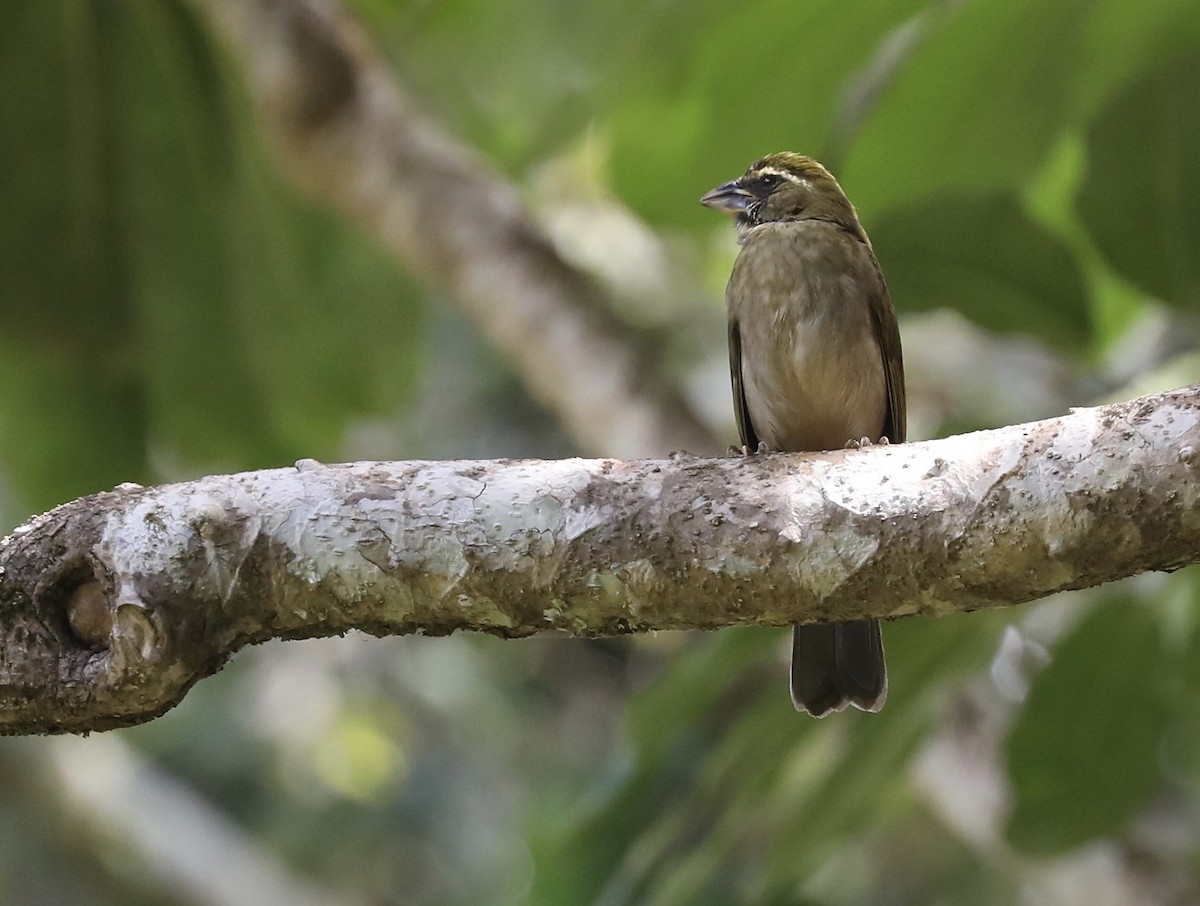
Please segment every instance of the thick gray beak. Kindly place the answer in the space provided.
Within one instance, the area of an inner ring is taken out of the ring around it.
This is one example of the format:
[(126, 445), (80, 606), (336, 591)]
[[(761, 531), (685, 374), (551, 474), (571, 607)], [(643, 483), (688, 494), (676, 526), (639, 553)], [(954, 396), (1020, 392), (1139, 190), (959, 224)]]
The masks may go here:
[(754, 197), (743, 187), (738, 179), (734, 179), (711, 190), (700, 199), (701, 203), (711, 208), (728, 214), (735, 215), (745, 211)]

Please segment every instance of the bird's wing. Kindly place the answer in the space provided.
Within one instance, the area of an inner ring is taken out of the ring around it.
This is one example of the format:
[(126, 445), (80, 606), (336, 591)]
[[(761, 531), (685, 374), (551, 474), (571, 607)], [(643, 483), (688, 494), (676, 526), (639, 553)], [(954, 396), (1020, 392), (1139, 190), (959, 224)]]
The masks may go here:
[(730, 316), (728, 327), (728, 341), (734, 408), (741, 444), (752, 452), (757, 450), (759, 442), (751, 422), (743, 381), (740, 328), (736, 319)]
[(884, 370), (888, 405), (883, 434), (893, 443), (905, 442), (906, 436), (906, 395), (901, 341), (897, 320), (887, 287), (880, 272), (878, 292), (873, 293), (869, 301), (877, 339), (881, 352)]

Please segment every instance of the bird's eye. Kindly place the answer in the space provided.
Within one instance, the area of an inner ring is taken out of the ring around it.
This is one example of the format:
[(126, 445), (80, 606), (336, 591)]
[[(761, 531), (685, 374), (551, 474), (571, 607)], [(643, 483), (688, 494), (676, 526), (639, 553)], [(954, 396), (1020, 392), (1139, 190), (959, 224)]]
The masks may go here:
[(780, 177), (775, 174), (764, 174), (759, 181), (764, 188), (772, 188), (780, 182)]

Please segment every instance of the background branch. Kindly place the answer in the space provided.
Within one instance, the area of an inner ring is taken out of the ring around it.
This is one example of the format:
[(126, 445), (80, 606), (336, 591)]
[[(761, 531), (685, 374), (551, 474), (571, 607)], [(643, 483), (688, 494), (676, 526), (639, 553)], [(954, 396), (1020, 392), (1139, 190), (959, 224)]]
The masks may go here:
[(147, 898), (211, 906), (348, 906), (363, 902), (360, 898), (324, 887), (305, 877), (208, 801), (114, 733), (103, 738), (8, 741), (2, 763), (7, 776), (17, 778), (31, 801), (22, 804), (33, 814), (50, 815), (59, 833), (74, 835), (80, 851), (113, 871), (113, 852), (123, 853), (115, 869), (133, 875)]
[(248, 641), (332, 635), (355, 628), (377, 635), (474, 629), (514, 638), (552, 629), (585, 636), (652, 630), (942, 613), (1005, 605), (1199, 560), (1200, 389), (1191, 388), (1023, 425), (918, 444), (816, 455), (622, 462), (604, 460), (377, 463), (329, 466), (307, 460), (295, 468), (223, 476), (149, 489), (131, 485), (67, 504), (18, 528), (0, 547), (3, 648), (0, 653), (0, 728), (9, 732), (100, 729), (154, 717)]
[(253, 0), (191, 0), (221, 31), (241, 64), (264, 125), (296, 182), (370, 231), (419, 277), (448, 289), (523, 378), (533, 395), (555, 412), (583, 450), (622, 458), (713, 449), (715, 442), (653, 358), (638, 348), (591, 278), (564, 261), (528, 213), (517, 192), (478, 155), (452, 138), (417, 108), (365, 34), (337, 2)]

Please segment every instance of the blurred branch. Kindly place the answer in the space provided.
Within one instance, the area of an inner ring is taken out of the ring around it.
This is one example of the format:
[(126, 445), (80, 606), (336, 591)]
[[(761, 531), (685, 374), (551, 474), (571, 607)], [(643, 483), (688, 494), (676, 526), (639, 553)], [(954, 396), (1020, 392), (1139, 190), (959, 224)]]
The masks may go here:
[(903, 67), (923, 44), (934, 27), (958, 6), (963, 0), (937, 0), (894, 28), (885, 35), (866, 64), (845, 87), (835, 118), (820, 157), (834, 172), (838, 171), (856, 136), (884, 93), (894, 82)]
[(38, 786), (37, 812), (57, 814), (74, 845), (83, 844), (111, 864), (114, 851), (132, 855), (116, 863), (135, 877), (137, 886), (172, 902), (225, 906), (346, 906), (360, 900), (326, 889), (294, 872), (258, 841), (210, 804), (115, 736), (89, 739), (30, 740), (6, 749), (4, 767)]
[(486, 335), (506, 355), (533, 394), (556, 413), (582, 450), (620, 457), (660, 455), (672, 450), (711, 451), (715, 443), (650, 355), (637, 350), (628, 329), (614, 317), (605, 297), (586, 274), (565, 263), (528, 213), (514, 187), (418, 109), (357, 23), (335, 0), (191, 0), (224, 35), (242, 66), (268, 132), (298, 184), (371, 232), (423, 280), (449, 288)]
[(358, 629), (377, 635), (478, 630), (512, 638), (554, 629), (583, 637), (651, 630), (935, 614), (1003, 606), (1152, 570), (1174, 569), (1200, 560), (1200, 385), (1039, 422), (928, 442), (827, 453), (715, 459), (361, 463), (334, 467), (304, 460), (294, 468), (213, 477), (150, 489), (130, 485), (75, 501), (29, 521), (0, 543), (0, 733), (98, 730), (153, 718), (177, 702), (196, 679), (216, 671), (238, 647), (265, 639), (325, 636)]

